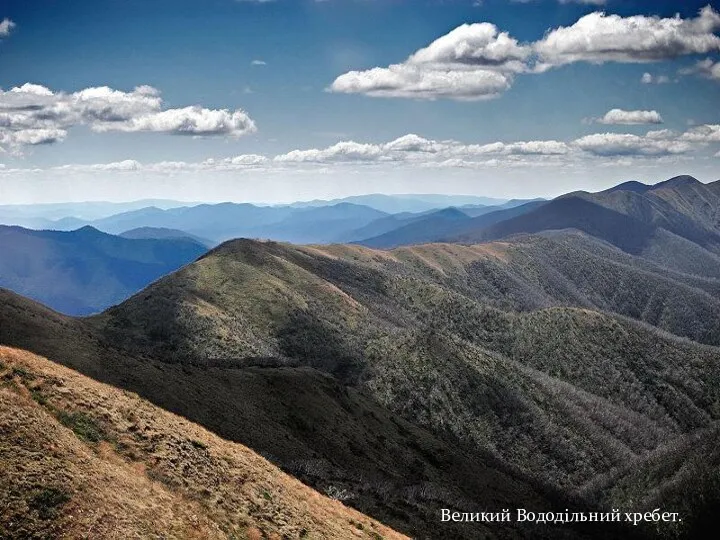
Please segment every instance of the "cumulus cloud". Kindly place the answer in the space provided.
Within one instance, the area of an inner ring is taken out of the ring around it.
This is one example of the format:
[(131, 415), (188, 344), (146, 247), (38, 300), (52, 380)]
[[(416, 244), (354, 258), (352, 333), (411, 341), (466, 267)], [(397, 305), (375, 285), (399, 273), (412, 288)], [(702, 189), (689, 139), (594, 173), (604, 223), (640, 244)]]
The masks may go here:
[(695, 126), (684, 133), (680, 138), (682, 141), (686, 141), (698, 143), (705, 143), (720, 142), (720, 124), (705, 124), (703, 125)]
[(418, 50), (402, 63), (360, 71), (352, 71), (337, 77), (330, 87), (331, 92), (360, 93), (377, 97), (400, 97), (424, 99), (449, 98), (461, 100), (477, 100), (497, 97), (511, 86), (513, 74), (526, 70), (526, 61), (531, 53), (530, 47), (520, 44), (506, 32), (502, 32), (490, 22), (461, 25), (424, 48)]
[(116, 131), (133, 132), (142, 131), (161, 132), (174, 134), (239, 136), (256, 131), (256, 127), (252, 119), (242, 110), (208, 109), (197, 106), (163, 110), (163, 102), (157, 89), (149, 86), (139, 86), (129, 92), (122, 91), (103, 86), (87, 88), (73, 93), (55, 92), (41, 85), (27, 83), (6, 91), (0, 90), (0, 147), (8, 147), (12, 150), (28, 145), (58, 142), (65, 138), (69, 129), (77, 125), (86, 125), (96, 132)]
[(242, 111), (230, 111), (226, 109), (212, 110), (196, 106), (191, 106), (183, 108), (167, 110), (135, 117), (119, 122), (103, 122), (92, 127), (96, 131), (108, 131), (112, 130), (130, 132), (148, 131), (153, 132), (162, 132), (183, 135), (227, 135), (237, 137), (256, 130), (254, 122)]
[(424, 163), (452, 160), (473, 159), (478, 157), (497, 156), (556, 156), (568, 153), (570, 149), (565, 143), (553, 140), (545, 141), (523, 141), (510, 143), (498, 142), (483, 144), (465, 144), (455, 141), (439, 141), (427, 139), (414, 134), (408, 134), (389, 142), (380, 144), (360, 143), (352, 141), (341, 142), (324, 149), (295, 150), (275, 157), (275, 162), (313, 162), (320, 163), (343, 162), (391, 162)]
[(632, 111), (616, 108), (609, 111), (601, 118), (596, 122), (609, 125), (629, 125), (652, 124), (662, 124), (663, 120), (660, 114), (654, 110), (632, 110)]
[(406, 63), (415, 65), (462, 66), (479, 66), (485, 68), (513, 71), (523, 71), (525, 67), (524, 62), (531, 53), (530, 47), (520, 44), (506, 32), (500, 32), (494, 24), (483, 22), (484, 23), (464, 24), (454, 29), (447, 34), (437, 39), (428, 46), (419, 50), (410, 56)]
[(4, 38), (8, 37), (16, 26), (16, 23), (11, 20), (5, 17), (0, 23), (0, 38)]
[(720, 28), (720, 14), (710, 6), (705, 6), (696, 18), (684, 19), (678, 16), (671, 18), (641, 15), (626, 17), (596, 12), (584, 16), (571, 26), (555, 28), (533, 46), (539, 56), (539, 69), (581, 61), (594, 63), (615, 62), (648, 62), (671, 59), (688, 54), (702, 54), (720, 50), (720, 38), (713, 33)]
[(697, 62), (693, 67), (680, 70), (680, 74), (686, 75), (689, 74), (696, 74), (711, 80), (720, 81), (720, 62), (715, 62), (710, 57)]
[(470, 101), (495, 98), (511, 87), (511, 78), (504, 74), (485, 70), (438, 70), (403, 64), (397, 64), (384, 68), (375, 68), (365, 71), (352, 71), (338, 77), (331, 86), (331, 91), (342, 93), (360, 93), (375, 97), (395, 97), (425, 99), (447, 98)]
[[(287, 173), (293, 171), (311, 171), (315, 174), (339, 170), (343, 172), (358, 172), (360, 167), (369, 167), (365, 170), (386, 171), (399, 168), (432, 169), (537, 168), (556, 167), (558, 171), (577, 166), (586, 167), (590, 164), (600, 167), (628, 164), (646, 165), (676, 162), (681, 159), (690, 159), (695, 151), (708, 150), (707, 156), (718, 155), (711, 145), (720, 142), (720, 125), (698, 125), (681, 134), (668, 129), (651, 130), (644, 135), (621, 133), (596, 133), (567, 141), (547, 140), (477, 143), (467, 143), (451, 140), (434, 140), (414, 134), (408, 134), (387, 142), (367, 142), (345, 141), (323, 148), (296, 149), (273, 157), (256, 154), (246, 154), (223, 158), (211, 158), (200, 162), (168, 161), (144, 164), (132, 159), (104, 164), (86, 164), (66, 165), (50, 169), (68, 174), (83, 173), (91, 175), (98, 172), (125, 173), (142, 172), (165, 175), (200, 173), (244, 172), (251, 173)], [(0, 169), (0, 175), (27, 174), (35, 169), (7, 169)]]
[[(694, 18), (683, 19), (679, 16), (668, 18), (639, 15), (626, 17), (598, 12), (587, 14), (570, 26), (553, 29), (537, 42), (522, 43), (493, 24), (486, 22), (461, 25), (410, 55), (405, 61), (387, 66), (347, 72), (337, 77), (328, 89), (333, 92), (365, 94), (369, 96), (426, 99), (446, 98), (460, 100), (478, 100), (498, 97), (512, 86), (515, 75), (529, 73), (541, 73), (551, 68), (576, 62), (604, 63), (609, 62), (642, 63), (672, 59), (683, 55), (708, 53), (720, 50), (720, 37), (714, 34), (720, 27), (720, 14), (708, 5)], [(655, 76), (645, 73), (641, 82), (660, 84), (670, 82), (666, 75)], [(574, 0), (578, 3), (602, 6), (603, 0)]]
[(605, 157), (622, 156), (667, 156), (688, 153), (691, 149), (691, 145), (682, 141), (644, 137), (632, 134), (606, 133), (598, 133), (579, 138), (573, 142), (578, 148), (593, 155)]
[(264, 60), (254, 59), (256, 60), (252, 60), (251, 65), (256, 66), (263, 66), (267, 65), (267, 62), (263, 61)]
[(670, 78), (665, 75), (661, 75), (653, 76), (650, 72), (645, 72), (640, 79), (643, 84), (666, 84), (670, 82)]

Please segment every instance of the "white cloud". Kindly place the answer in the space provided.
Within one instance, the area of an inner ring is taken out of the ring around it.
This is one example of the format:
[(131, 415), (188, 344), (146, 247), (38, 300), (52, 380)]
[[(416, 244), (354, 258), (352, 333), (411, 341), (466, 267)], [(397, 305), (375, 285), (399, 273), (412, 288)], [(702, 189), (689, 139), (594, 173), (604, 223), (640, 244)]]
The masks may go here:
[(331, 91), (345, 93), (359, 93), (379, 97), (399, 97), (425, 99), (448, 98), (463, 100), (475, 100), (495, 98), (512, 85), (512, 74), (526, 70), (526, 61), (531, 52), (530, 47), (520, 44), (506, 32), (500, 32), (495, 25), (488, 23), (463, 24), (424, 48), (418, 50), (402, 63), (360, 71), (352, 71), (339, 76), (330, 87)]
[(645, 136), (651, 139), (664, 139), (666, 140), (676, 138), (677, 134), (673, 131), (669, 129), (662, 129), (660, 130), (652, 130), (647, 132)]
[(643, 84), (666, 84), (670, 82), (670, 78), (665, 75), (661, 75), (653, 76), (650, 72), (645, 72), (640, 79)]
[(660, 114), (654, 110), (634, 110), (630, 111), (616, 108), (609, 111), (601, 118), (596, 122), (609, 125), (628, 125), (651, 124), (662, 124), (663, 120)]
[(16, 26), (16, 23), (11, 20), (5, 17), (0, 23), (0, 38), (4, 38), (8, 37)]
[(208, 109), (197, 106), (162, 110), (163, 103), (158, 90), (149, 86), (140, 86), (129, 92), (112, 89), (108, 87), (91, 87), (73, 93), (55, 92), (41, 85), (27, 83), (6, 91), (0, 90), (0, 148), (9, 148), (16, 153), (22, 146), (62, 141), (67, 135), (69, 129), (78, 125), (85, 125), (98, 132), (115, 131), (133, 132), (140, 131), (162, 132), (175, 134), (239, 136), (256, 131), (256, 127), (252, 119), (242, 110)]
[(61, 170), (75, 172), (103, 172), (108, 171), (119, 172), (136, 171), (142, 169), (142, 164), (136, 160), (128, 159), (123, 161), (100, 164), (80, 165), (65, 165), (54, 168), (56, 170)]
[[(541, 39), (532, 43), (522, 43), (488, 22), (461, 25), (410, 55), (405, 61), (387, 66), (347, 72), (337, 77), (327, 90), (340, 93), (356, 93), (376, 97), (392, 97), (422, 99), (482, 100), (498, 97), (510, 88), (516, 75), (527, 73), (541, 73), (553, 67), (576, 62), (604, 63), (609, 62), (641, 63), (672, 59), (683, 55), (707, 53), (720, 50), (720, 37), (714, 34), (720, 27), (720, 14), (708, 5), (694, 18), (684, 19), (679, 16), (668, 18), (640, 15), (625, 17), (598, 12), (590, 13), (569, 26), (552, 29)], [(641, 82), (661, 84), (671, 82), (666, 75), (655, 76), (646, 72)], [(578, 4), (603, 5), (603, 0), (575, 0)]]
[(383, 158), (383, 154), (380, 146), (373, 144), (364, 144), (351, 141), (346, 141), (337, 143), (325, 149), (294, 150), (285, 154), (276, 156), (274, 159), (278, 162), (339, 162), (376, 161)]
[(571, 150), (565, 143), (553, 140), (545, 141), (524, 141), (509, 143), (497, 142), (486, 144), (465, 144), (454, 141), (438, 141), (426, 139), (414, 134), (408, 134), (392, 141), (380, 144), (359, 143), (352, 141), (345, 141), (323, 149), (296, 150), (274, 157), (275, 162), (316, 162), (320, 163), (339, 162), (390, 162), (427, 163), (442, 160), (475, 159), (479, 156), (484, 157), (489, 155), (502, 156), (557, 156), (566, 154)]
[(408, 58), (406, 64), (423, 65), (452, 66), (458, 68), (462, 66), (479, 66), (484, 68), (514, 71), (525, 71), (524, 63), (531, 53), (531, 49), (527, 46), (520, 44), (506, 32), (500, 32), (494, 24), (483, 22), (484, 23), (464, 24), (454, 29), (447, 34), (437, 39), (428, 46), (417, 51)]
[(684, 133), (680, 138), (680, 140), (698, 143), (707, 143), (720, 142), (720, 124), (706, 124), (693, 127)]
[(717, 81), (720, 81), (720, 62), (714, 62), (710, 57), (697, 62), (693, 67), (680, 70), (680, 74), (686, 75), (689, 74), (697, 74), (705, 78)]
[(31, 146), (44, 144), (48, 144), (63, 141), (67, 134), (66, 130), (49, 128), (29, 128), (27, 129), (20, 129), (12, 131), (7, 131), (0, 129), (0, 151), (6, 146), (14, 150), (18, 147), (27, 145)]
[(272, 157), (255, 154), (246, 154), (222, 158), (211, 158), (200, 162), (168, 161), (144, 164), (132, 159), (104, 164), (78, 164), (44, 169), (0, 169), (0, 175), (23, 177), (31, 173), (83, 174), (86, 179), (97, 178), (97, 173), (120, 174), (144, 173), (171, 176), (190, 175), (257, 174), (259, 178), (268, 178), (272, 175), (303, 174), (317, 175), (322, 174), (406, 174), (409, 169), (413, 175), (429, 169), (458, 170), (495, 170), (499, 168), (513, 170), (542, 168), (562, 173), (572, 170), (587, 170), (587, 166), (600, 167), (630, 166), (647, 167), (675, 164), (682, 160), (692, 159), (696, 151), (707, 150), (707, 156), (717, 155), (711, 144), (720, 142), (720, 125), (700, 125), (680, 134), (668, 129), (648, 131), (644, 136), (624, 133), (596, 133), (568, 141), (547, 140), (477, 143), (471, 144), (450, 140), (433, 140), (412, 133), (384, 143), (346, 141), (323, 148), (298, 149)]
[(136, 132), (144, 131), (169, 133), (183, 135), (225, 135), (237, 137), (256, 131), (256, 126), (244, 111), (214, 110), (208, 109), (197, 106), (191, 106), (183, 108), (167, 110), (139, 116), (121, 122), (111, 123), (106, 122), (92, 126), (95, 131), (113, 131)]
[(687, 142), (673, 140), (659, 139), (639, 136), (631, 134), (605, 133), (598, 133), (579, 138), (573, 142), (580, 149), (591, 154), (604, 157), (623, 156), (663, 156), (688, 153), (692, 148)]
[(720, 38), (713, 33), (720, 28), (720, 14), (710, 6), (705, 6), (695, 19), (683, 19), (678, 16), (671, 18), (638, 15), (627, 17), (596, 12), (586, 15), (570, 26), (558, 28), (550, 32), (533, 46), (539, 57), (538, 69), (581, 61), (596, 63), (613, 62), (649, 62), (670, 59), (689, 54), (701, 54), (720, 50)]
[(338, 77), (330, 87), (331, 91), (341, 93), (360, 93), (375, 97), (394, 97), (426, 99), (449, 98), (468, 101), (495, 98), (511, 87), (511, 78), (504, 74), (483, 69), (472, 70), (434, 69), (404, 64), (397, 64), (384, 68), (375, 68), (365, 71), (352, 71)]
[(258, 59), (254, 59), (253, 61), (252, 59), (251, 65), (256, 66), (263, 66), (267, 65), (267, 62)]

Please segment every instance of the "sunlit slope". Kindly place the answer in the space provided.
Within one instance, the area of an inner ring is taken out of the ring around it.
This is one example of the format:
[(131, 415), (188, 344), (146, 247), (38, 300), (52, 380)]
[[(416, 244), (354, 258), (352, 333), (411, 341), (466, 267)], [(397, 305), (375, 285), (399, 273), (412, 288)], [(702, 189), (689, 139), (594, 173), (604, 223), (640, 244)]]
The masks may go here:
[(0, 347), (0, 431), (4, 434), (0, 443), (0, 536), (7, 538), (34, 537), (73, 538), (253, 538), (403, 538), (398, 533), (318, 493), (285, 474), (246, 447), (222, 439), (199, 426), (148, 403), (135, 395), (94, 381), (71, 370), (22, 350)]

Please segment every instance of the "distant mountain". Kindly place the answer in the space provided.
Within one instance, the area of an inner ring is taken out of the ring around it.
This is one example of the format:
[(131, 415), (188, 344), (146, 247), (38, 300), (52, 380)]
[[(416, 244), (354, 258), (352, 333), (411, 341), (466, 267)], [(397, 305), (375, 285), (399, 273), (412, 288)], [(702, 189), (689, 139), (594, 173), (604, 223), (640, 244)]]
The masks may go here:
[(476, 217), (501, 210), (510, 209), (525, 205), (532, 203), (542, 202), (546, 200), (538, 197), (533, 199), (513, 199), (503, 204), (489, 206), (479, 205), (464, 205), (458, 208), (471, 217)]
[(141, 227), (123, 232), (119, 236), (130, 239), (161, 239), (188, 240), (196, 242), (208, 248), (215, 246), (212, 241), (195, 236), (183, 231), (174, 229), (147, 227)]
[(192, 235), (217, 243), (228, 239), (240, 237), (265, 238), (303, 243), (322, 243), (335, 241), (347, 232), (363, 226), (388, 214), (366, 206), (344, 203), (327, 206), (304, 208), (257, 206), (251, 204), (221, 203), (176, 208), (165, 210), (151, 207), (119, 214), (92, 222), (92, 226), (112, 234), (118, 234), (130, 229), (143, 228), (159, 228), (180, 230)]
[(276, 240), (298, 243), (328, 243), (341, 241), (348, 232), (367, 225), (379, 219), (386, 218), (388, 214), (370, 207), (346, 202), (323, 207), (299, 209), (280, 222), (256, 229), (255, 235)]
[(680, 176), (648, 187), (644, 191), (616, 189), (598, 193), (577, 192), (563, 197), (579, 197), (602, 207), (622, 214), (649, 226), (661, 228), (711, 251), (720, 253), (720, 186), (720, 182), (704, 184), (690, 176)]
[(453, 207), (428, 213), (415, 219), (406, 220), (407, 225), (401, 223), (399, 227), (374, 237), (361, 240), (357, 242), (370, 247), (381, 248), (391, 248), (397, 246), (432, 242), (456, 229), (460, 223), (470, 220), (469, 216), (459, 209)]
[(129, 202), (83, 202), (0, 205), (0, 224), (25, 226), (25, 227), (41, 229), (68, 230), (82, 226), (93, 220), (104, 218), (115, 214), (152, 206), (163, 209), (178, 207), (198, 203), (191, 203), (160, 199), (147, 199)]
[(106, 234), (91, 227), (85, 227), (71, 232), (30, 230), (19, 227), (0, 226), (0, 285), (39, 301), (61, 312), (74, 315), (85, 315), (97, 312), (123, 300), (155, 280), (194, 260), (206, 251), (205, 246), (192, 239), (152, 239), (134, 240)]
[(414, 213), (454, 206), (473, 205), (482, 206), (504, 204), (506, 200), (479, 196), (463, 195), (419, 194), (401, 194), (397, 195), (375, 194), (369, 194), (330, 200), (317, 200), (293, 203), (289, 206), (298, 207), (311, 207), (332, 205), (344, 202), (368, 206), (390, 214), (409, 212)]
[(498, 239), (520, 233), (534, 233), (549, 230), (576, 229), (609, 242), (631, 253), (638, 254), (648, 243), (654, 231), (653, 227), (633, 218), (598, 205), (579, 197), (565, 197), (543, 204), (531, 211), (455, 237), (456, 241), (477, 242)]
[(471, 218), (466, 213), (466, 209), (448, 209), (406, 220), (398, 224), (399, 226), (374, 237), (358, 240), (357, 243), (377, 248), (389, 248), (398, 246), (432, 242), (455, 241), (467, 241), (489, 226), (529, 212), (545, 204), (544, 200), (540, 200), (502, 209), (495, 207), (487, 207), (490, 211)]

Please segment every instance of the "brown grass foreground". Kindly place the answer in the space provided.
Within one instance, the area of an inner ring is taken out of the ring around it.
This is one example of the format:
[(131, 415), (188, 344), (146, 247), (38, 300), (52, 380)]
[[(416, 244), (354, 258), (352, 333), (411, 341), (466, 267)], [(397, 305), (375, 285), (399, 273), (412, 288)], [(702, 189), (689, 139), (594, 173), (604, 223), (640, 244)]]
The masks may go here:
[(244, 446), (224, 440), (185, 419), (151, 405), (134, 394), (101, 384), (41, 357), (16, 349), (0, 346), (0, 538), (78, 538), (111, 539), (151, 538), (232, 539), (314, 538), (318, 539), (405, 538), (396, 532), (293, 479)]

